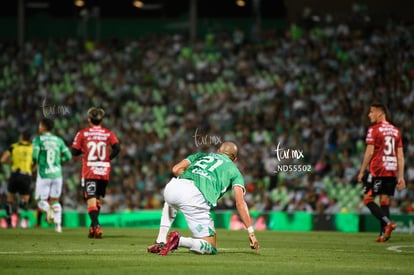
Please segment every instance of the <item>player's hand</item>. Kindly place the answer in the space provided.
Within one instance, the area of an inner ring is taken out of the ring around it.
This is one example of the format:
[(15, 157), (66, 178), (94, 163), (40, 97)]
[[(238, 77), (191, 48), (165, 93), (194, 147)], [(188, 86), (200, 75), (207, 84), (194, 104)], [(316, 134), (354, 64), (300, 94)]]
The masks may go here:
[(398, 178), (397, 189), (399, 191), (403, 190), (406, 186), (406, 184), (404, 178)]
[(249, 240), (251, 249), (255, 249), (257, 253), (259, 250), (259, 244), (257, 239), (254, 233), (254, 232), (250, 233), (249, 234)]
[(360, 183), (364, 182), (363, 181), (364, 173), (359, 173), (357, 177), (357, 181)]

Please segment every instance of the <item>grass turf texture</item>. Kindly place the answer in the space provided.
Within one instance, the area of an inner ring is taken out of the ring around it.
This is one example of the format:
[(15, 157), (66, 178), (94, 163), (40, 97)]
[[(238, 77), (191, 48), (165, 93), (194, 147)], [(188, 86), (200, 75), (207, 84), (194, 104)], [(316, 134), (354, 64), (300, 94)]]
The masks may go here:
[[(87, 228), (65, 229), (62, 234), (55, 233), (52, 229), (0, 229), (0, 273), (4, 275), (9, 274), (175, 274), (413, 274), (414, 244), (412, 235), (394, 234), (388, 243), (379, 243), (373, 242), (377, 234), (371, 233), (307, 232), (308, 233), (294, 232), (265, 231), (255, 232), (262, 248), (258, 254), (248, 246), (248, 236), (246, 231), (236, 231), (218, 230), (219, 255), (196, 255), (182, 248), (164, 257), (146, 252), (146, 247), (153, 243), (158, 231), (153, 229), (115, 228), (104, 228), (104, 239), (87, 239)], [(180, 230), (182, 235), (189, 236), (189, 230)]]

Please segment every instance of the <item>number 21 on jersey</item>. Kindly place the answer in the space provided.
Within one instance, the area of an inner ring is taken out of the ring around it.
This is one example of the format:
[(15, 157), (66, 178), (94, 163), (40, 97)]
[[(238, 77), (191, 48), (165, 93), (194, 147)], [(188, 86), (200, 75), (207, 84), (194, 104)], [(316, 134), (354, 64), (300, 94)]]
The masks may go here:
[(214, 158), (213, 156), (205, 156), (201, 158), (201, 159), (194, 163), (194, 166), (199, 167), (204, 170), (208, 170), (208, 171), (212, 172), (223, 163), (223, 160)]

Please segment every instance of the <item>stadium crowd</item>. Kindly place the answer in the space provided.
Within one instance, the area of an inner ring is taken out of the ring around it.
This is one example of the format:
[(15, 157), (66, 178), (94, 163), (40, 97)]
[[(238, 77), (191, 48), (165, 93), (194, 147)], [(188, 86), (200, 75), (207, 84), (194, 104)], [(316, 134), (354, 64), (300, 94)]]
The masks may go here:
[[(369, 104), (375, 99), (383, 100), (391, 111), (391, 120), (403, 131), (405, 148), (407, 189), (394, 194), (392, 213), (414, 213), (414, 123), (414, 26), (389, 22), (384, 28), (354, 29), (345, 24), (332, 24), (307, 28), (292, 26), (284, 33), (277, 31), (266, 31), (252, 39), (240, 29), (216, 31), (190, 45), (184, 34), (158, 35), (137, 39), (113, 40), (97, 43), (70, 39), (30, 40), (20, 50), (15, 44), (7, 42), (0, 44), (0, 105), (0, 148), (2, 152), (17, 139), (19, 129), (30, 128), (35, 135), (38, 122), (43, 116), (54, 117), (56, 126), (55, 131), (70, 145), (77, 131), (85, 126), (86, 111), (92, 106), (103, 107), (106, 113), (104, 126), (117, 133), (123, 150), (113, 163), (113, 173), (102, 212), (130, 211), (162, 208), (162, 189), (172, 175), (170, 171), (172, 164), (192, 152), (213, 150), (221, 140), (235, 140), (240, 147), (238, 165), (245, 176), (248, 191), (247, 200), (252, 210), (308, 211), (315, 213), (334, 213), (340, 211), (362, 212), (367, 211), (360, 201), (360, 187), (356, 179), (365, 144), (364, 139), (369, 122), (367, 116)], [(64, 209), (84, 210), (80, 189), (80, 161), (73, 160), (64, 166)], [(7, 166), (3, 166), (1, 178), (1, 195), (6, 193)], [(220, 209), (233, 208), (232, 200), (224, 196), (219, 205)]]

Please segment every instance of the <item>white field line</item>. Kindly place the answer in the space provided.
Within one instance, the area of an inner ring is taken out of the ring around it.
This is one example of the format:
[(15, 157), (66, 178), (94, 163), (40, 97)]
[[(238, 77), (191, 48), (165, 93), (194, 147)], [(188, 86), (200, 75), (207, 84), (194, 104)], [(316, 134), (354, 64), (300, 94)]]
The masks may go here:
[(412, 249), (404, 249), (407, 248), (414, 248), (414, 245), (394, 245), (396, 246), (391, 246), (387, 248), (387, 250), (399, 253), (403, 252), (407, 252), (407, 250), (409, 251)]

